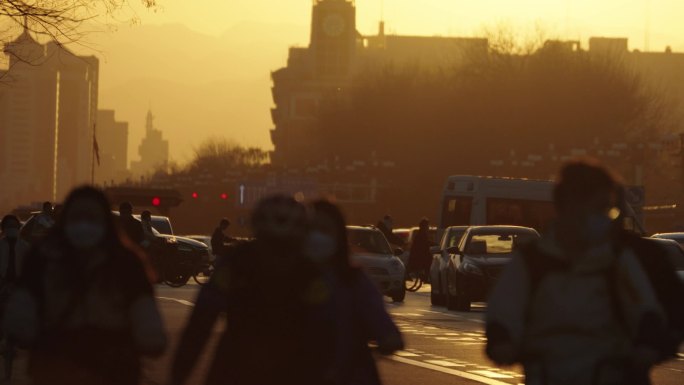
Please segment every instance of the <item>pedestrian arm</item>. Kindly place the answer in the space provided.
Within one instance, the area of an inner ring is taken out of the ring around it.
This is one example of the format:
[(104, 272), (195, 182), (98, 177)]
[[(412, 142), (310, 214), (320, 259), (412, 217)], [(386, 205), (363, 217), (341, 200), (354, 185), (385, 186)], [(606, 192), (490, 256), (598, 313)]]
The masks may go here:
[(363, 306), (360, 312), (362, 317), (363, 323), (370, 334), (369, 337), (377, 342), (378, 350), (381, 354), (389, 355), (396, 351), (404, 349), (404, 342), (400, 332), (388, 313), (385, 308), (382, 296), (372, 282), (363, 274), (360, 286), (362, 294), (362, 302)]

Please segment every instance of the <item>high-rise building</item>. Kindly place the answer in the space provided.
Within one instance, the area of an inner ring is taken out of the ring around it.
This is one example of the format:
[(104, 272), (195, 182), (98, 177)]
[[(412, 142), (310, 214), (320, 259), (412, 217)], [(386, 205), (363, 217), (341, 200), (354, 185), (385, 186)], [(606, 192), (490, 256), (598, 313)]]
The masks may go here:
[(154, 127), (154, 117), (151, 111), (148, 111), (146, 122), (146, 134), (138, 148), (138, 152), (141, 160), (131, 163), (131, 172), (137, 176), (144, 176), (159, 170), (164, 170), (168, 167), (169, 151), (169, 144), (167, 140), (163, 139), (162, 131)]
[(128, 166), (128, 141), (129, 127), (127, 122), (120, 122), (115, 120), (115, 110), (98, 110), (97, 121), (96, 135), (99, 151), (100, 163), (95, 172), (95, 179), (98, 184), (108, 184), (121, 182), (125, 180), (129, 177)]
[(4, 86), (0, 119), (2, 130), (2, 152), (0, 156), (0, 185), (9, 204), (26, 203), (32, 201), (61, 199), (76, 185), (90, 182), (93, 151), (92, 134), (97, 108), (98, 78), (99, 64), (98, 59), (92, 56), (77, 56), (55, 42), (42, 44), (33, 39), (27, 29), (22, 34), (4, 47), (4, 52), (9, 58), (9, 68), (3, 76)]

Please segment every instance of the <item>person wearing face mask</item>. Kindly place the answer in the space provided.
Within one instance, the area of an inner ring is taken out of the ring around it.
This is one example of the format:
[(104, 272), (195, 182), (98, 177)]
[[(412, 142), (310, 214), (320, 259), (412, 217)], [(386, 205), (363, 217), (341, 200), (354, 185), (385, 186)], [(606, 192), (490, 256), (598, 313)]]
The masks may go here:
[(382, 296), (374, 284), (360, 268), (355, 267), (350, 264), (346, 225), (342, 212), (336, 205), (326, 201), (317, 201), (310, 205), (311, 227), (305, 246), (305, 252), (323, 270), (328, 285), (333, 293), (331, 302), (334, 314), (335, 334), (335, 344), (334, 355), (327, 373), (329, 383), (339, 385), (365, 384), (370, 385), (381, 383), (374, 360), (368, 342), (376, 342), (378, 351), (382, 354), (390, 354), (404, 347), (401, 334), (386, 310)]
[(157, 356), (165, 350), (166, 338), (160, 314), (155, 302), (149, 269), (144, 265), (144, 257), (125, 246), (120, 237), (107, 199), (102, 191), (91, 187), (83, 187), (73, 191), (68, 197), (61, 215), (44, 242), (31, 250), (24, 260), (22, 272), (7, 306), (4, 327), (10, 338), (29, 349), (29, 374), (33, 384), (69, 385), (133, 385), (139, 383), (141, 374), (141, 360), (143, 356)]
[(648, 384), (648, 370), (657, 360), (659, 343), (665, 330), (665, 318), (652, 286), (633, 249), (620, 240), (621, 185), (606, 169), (592, 162), (578, 161), (564, 166), (554, 192), (557, 218), (540, 240), (520, 247), (495, 286), (488, 302), (486, 326), (488, 356), (499, 365), (523, 364), (527, 384), (560, 384), (593, 385)]
[(226, 327), (221, 336), (205, 381), (207, 385), (230, 384), (237, 385), (325, 385), (324, 372), (328, 367), (329, 353), (332, 349), (332, 327), (326, 320), (328, 297), (325, 290), (320, 290), (320, 273), (315, 264), (304, 255), (303, 248), (307, 227), (306, 213), (303, 206), (292, 198), (278, 195), (262, 200), (253, 211), (251, 222), (254, 240), (236, 244), (228, 249), (225, 258), (219, 259), (209, 282), (201, 288), (191, 315), (184, 330), (171, 367), (171, 384), (178, 385), (185, 384), (214, 330), (214, 325), (220, 316), (226, 314)]

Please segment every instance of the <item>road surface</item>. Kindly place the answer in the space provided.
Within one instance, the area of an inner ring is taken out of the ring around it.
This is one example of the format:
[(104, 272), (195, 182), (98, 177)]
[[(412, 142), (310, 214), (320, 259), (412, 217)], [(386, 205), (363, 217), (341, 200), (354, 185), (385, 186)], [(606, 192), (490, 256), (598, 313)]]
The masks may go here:
[[(460, 384), (515, 385), (525, 383), (520, 368), (498, 368), (486, 359), (483, 352), (485, 341), (483, 330), (484, 304), (476, 304), (470, 313), (448, 311), (442, 307), (431, 307), (429, 300), (429, 287), (424, 287), (420, 292), (408, 294), (404, 304), (387, 303), (388, 309), (403, 332), (407, 349), (389, 357), (379, 357), (378, 364), (384, 384), (393, 385), (437, 384), (441, 385)], [(170, 349), (162, 358), (145, 363), (145, 385), (166, 385), (171, 358), (184, 324), (192, 309), (199, 287), (193, 283), (181, 288), (157, 287), (157, 296), (171, 341)], [(680, 354), (679, 358), (659, 367), (654, 372), (653, 377), (655, 385), (679, 385), (684, 383), (684, 354)], [(190, 380), (189, 385), (202, 384), (213, 346), (209, 346)], [(12, 384), (26, 384), (22, 375), (18, 377)], [(217, 325), (214, 332), (216, 337), (226, 325)], [(20, 372), (25, 364), (23, 357), (17, 364)]]

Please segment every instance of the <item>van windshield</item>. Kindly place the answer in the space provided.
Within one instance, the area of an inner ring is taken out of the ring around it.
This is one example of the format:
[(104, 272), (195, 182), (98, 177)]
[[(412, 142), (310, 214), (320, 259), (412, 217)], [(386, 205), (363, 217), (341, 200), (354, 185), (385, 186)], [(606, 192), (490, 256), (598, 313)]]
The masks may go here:
[(366, 230), (350, 230), (348, 234), (350, 248), (352, 253), (358, 254), (360, 253), (381, 254), (385, 255), (392, 254), (392, 252), (388, 242), (385, 237), (380, 231)]

